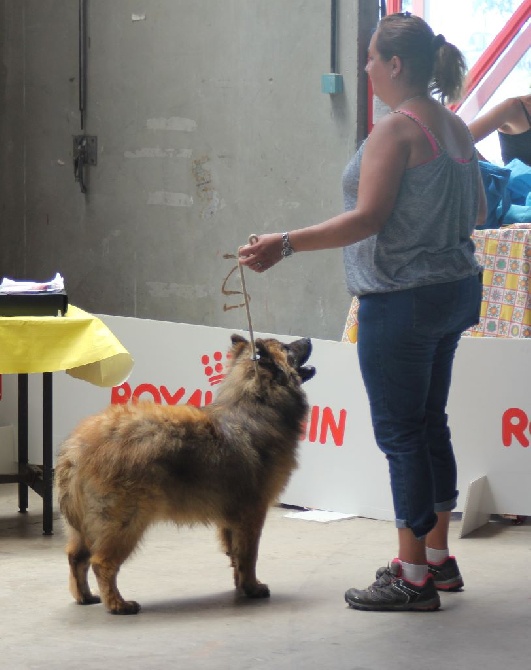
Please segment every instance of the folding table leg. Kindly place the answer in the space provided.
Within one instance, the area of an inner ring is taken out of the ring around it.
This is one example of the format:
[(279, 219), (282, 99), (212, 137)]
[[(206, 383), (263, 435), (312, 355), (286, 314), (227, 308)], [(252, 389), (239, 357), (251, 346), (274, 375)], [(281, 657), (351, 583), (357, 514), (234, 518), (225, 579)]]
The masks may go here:
[(53, 379), (51, 371), (43, 373), (43, 534), (48, 535), (53, 535)]
[[(19, 472), (26, 472), (28, 461), (28, 374), (18, 374), (18, 462)], [(26, 513), (28, 506), (28, 484), (19, 482), (18, 486), (19, 504), (19, 512)]]

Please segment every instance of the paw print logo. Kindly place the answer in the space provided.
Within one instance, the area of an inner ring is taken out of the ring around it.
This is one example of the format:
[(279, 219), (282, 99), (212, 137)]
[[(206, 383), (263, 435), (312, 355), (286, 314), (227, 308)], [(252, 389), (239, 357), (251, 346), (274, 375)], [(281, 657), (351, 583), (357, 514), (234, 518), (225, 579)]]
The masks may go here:
[(204, 367), (204, 373), (208, 378), (211, 386), (221, 383), (225, 376), (224, 372), (223, 353), (219, 351), (212, 353), (212, 357), (206, 354), (202, 355), (201, 361)]

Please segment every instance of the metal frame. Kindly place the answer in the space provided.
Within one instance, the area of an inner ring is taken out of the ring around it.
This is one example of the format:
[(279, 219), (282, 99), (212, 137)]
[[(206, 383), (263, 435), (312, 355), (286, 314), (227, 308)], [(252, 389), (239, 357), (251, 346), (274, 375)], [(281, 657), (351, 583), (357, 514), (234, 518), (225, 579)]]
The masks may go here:
[[(527, 51), (531, 42), (531, 24), (522, 29), (531, 17), (531, 2), (524, 1), (507, 22), (469, 72), (467, 94), (461, 102), (448, 106), (455, 112), (459, 111), (459, 114), (467, 124), (473, 120), (516, 64)], [(372, 87), (369, 79), (368, 84), (368, 127), (369, 133), (374, 124), (373, 95)], [(387, 0), (387, 14), (402, 12), (402, 0)], [(425, 0), (413, 0), (413, 13), (423, 17), (425, 8)]]
[(30, 464), (28, 456), (28, 439), (29, 435), (28, 426), (28, 374), (22, 373), (18, 375), (18, 472), (14, 474), (0, 474), (0, 483), (18, 483), (19, 513), (26, 513), (28, 506), (28, 486), (43, 498), (43, 535), (53, 535), (53, 388), (53, 376), (51, 372), (44, 372), (43, 377), (43, 389), (42, 424), (43, 428), (42, 465)]
[(521, 32), (504, 52), (502, 56), (496, 61), (494, 65), (475, 90), (469, 92), (468, 96), (461, 103), (458, 109), (459, 116), (467, 123), (470, 123), (477, 115), (507, 77), (515, 66), (528, 50), (531, 43), (531, 23)]
[[(487, 76), (497, 61), (510, 44), (517, 36), (519, 32), (531, 16), (531, 3), (524, 1), (511, 17), (471, 69), (469, 74), (467, 95), (463, 101), (451, 106), (452, 111), (456, 111), (463, 107), (468, 99), (477, 88), (479, 93), (483, 86), (482, 82)], [(529, 30), (523, 31), (527, 37), (527, 45), (529, 45)], [(523, 47), (526, 42), (525, 38), (521, 43)], [(493, 94), (491, 92), (487, 99)]]

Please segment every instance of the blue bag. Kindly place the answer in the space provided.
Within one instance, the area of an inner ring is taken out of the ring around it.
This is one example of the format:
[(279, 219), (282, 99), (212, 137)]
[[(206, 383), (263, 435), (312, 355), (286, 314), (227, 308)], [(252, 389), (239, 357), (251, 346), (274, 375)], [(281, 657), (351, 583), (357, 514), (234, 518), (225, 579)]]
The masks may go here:
[(501, 167), (489, 162), (480, 160), (479, 165), (487, 200), (487, 216), (485, 224), (476, 228), (479, 229), (493, 229), (500, 228), (503, 224), (503, 220), (511, 204), (510, 198), (507, 192), (507, 187), (511, 174), (511, 170), (506, 167)]
[(510, 206), (503, 216), (503, 225), (509, 225), (515, 223), (531, 223), (531, 167), (530, 167), (518, 159), (512, 159), (506, 166), (511, 172), (506, 189), (510, 202)]
[(512, 204), (521, 205), (525, 205), (527, 197), (531, 191), (531, 168), (519, 159), (514, 159), (505, 166), (511, 172), (507, 186)]

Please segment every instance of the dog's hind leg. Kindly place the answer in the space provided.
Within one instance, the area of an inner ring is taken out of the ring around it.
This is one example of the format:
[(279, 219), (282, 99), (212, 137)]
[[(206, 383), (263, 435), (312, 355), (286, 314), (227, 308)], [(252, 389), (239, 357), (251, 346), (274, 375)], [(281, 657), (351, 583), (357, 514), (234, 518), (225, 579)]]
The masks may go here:
[(239, 574), (233, 548), (233, 533), (231, 529), (227, 527), (220, 527), (219, 532), (220, 542), (225, 553), (230, 559), (230, 565), (233, 569), (234, 575), (234, 582), (237, 589), (239, 585)]
[(140, 611), (140, 604), (135, 601), (125, 601), (117, 588), (117, 578), (120, 567), (133, 551), (138, 543), (143, 531), (139, 529), (138, 525), (132, 522), (127, 529), (113, 524), (107, 527), (104, 535), (98, 539), (91, 558), (91, 563), (99, 586), (101, 599), (106, 608), (110, 613), (127, 615), (136, 614)]
[(262, 512), (256, 512), (251, 516), (240, 520), (232, 529), (233, 537), (233, 554), (235, 562), (236, 585), (250, 598), (266, 598), (270, 596), (269, 587), (256, 579), (256, 564), (258, 556), (258, 547), (266, 514), (266, 510)]
[(90, 551), (86, 543), (80, 534), (71, 528), (69, 541), (66, 548), (70, 569), (70, 575), (69, 579), (70, 587), (70, 591), (76, 602), (83, 605), (99, 603), (101, 598), (96, 595), (92, 594), (88, 582), (88, 570), (90, 566)]
[(117, 587), (117, 576), (121, 563), (117, 563), (111, 560), (107, 560), (100, 555), (92, 558), (92, 566), (97, 579), (100, 590), (101, 598), (107, 610), (112, 614), (124, 614), (122, 615), (137, 614), (140, 610), (140, 604), (135, 601), (125, 601), (121, 595)]

